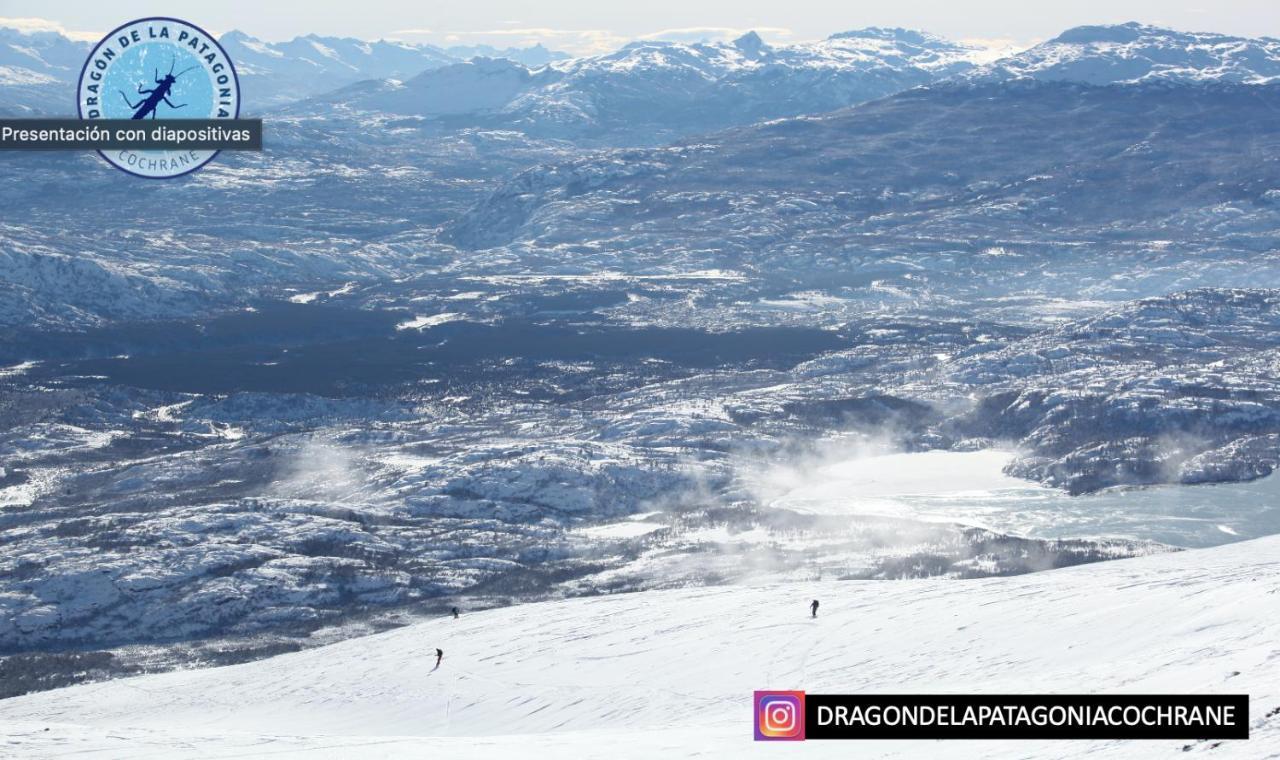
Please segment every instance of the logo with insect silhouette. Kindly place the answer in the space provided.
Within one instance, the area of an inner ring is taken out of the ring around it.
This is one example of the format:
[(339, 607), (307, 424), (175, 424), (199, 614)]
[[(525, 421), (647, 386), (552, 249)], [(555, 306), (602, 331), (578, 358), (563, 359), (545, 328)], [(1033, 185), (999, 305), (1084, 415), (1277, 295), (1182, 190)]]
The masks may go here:
[[(110, 32), (93, 48), (82, 70), (77, 91), (78, 112), (82, 119), (136, 119), (141, 127), (170, 119), (234, 119), (239, 116), (240, 88), (234, 65), (214, 37), (190, 22), (167, 17), (153, 17), (134, 20)], [(207, 164), (218, 152), (214, 150), (148, 150), (116, 149), (98, 151), (109, 163), (128, 173), (147, 178), (167, 178), (185, 175)]]

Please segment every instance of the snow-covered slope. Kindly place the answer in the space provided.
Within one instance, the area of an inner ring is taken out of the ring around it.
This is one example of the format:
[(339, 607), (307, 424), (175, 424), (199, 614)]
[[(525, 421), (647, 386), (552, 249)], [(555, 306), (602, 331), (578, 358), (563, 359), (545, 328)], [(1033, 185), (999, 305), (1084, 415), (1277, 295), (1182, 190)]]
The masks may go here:
[[(651, 592), (517, 606), (422, 624), (250, 664), (147, 676), (47, 692), (0, 702), (0, 732), (9, 750), (30, 757), (92, 751), (134, 757), (265, 754), (424, 756), (433, 752), (452, 757), (640, 757), (779, 752), (751, 741), (751, 690), (793, 687), (819, 693), (931, 692), (1248, 693), (1252, 698), (1249, 742), (1146, 741), (1142, 742), (809, 744), (804, 756), (916, 757), (923, 752), (946, 757), (1153, 757), (1212, 750), (1212, 757), (1266, 757), (1280, 751), (1280, 614), (1280, 537), (1010, 578), (975, 581), (845, 582)], [(811, 596), (823, 600), (820, 618), (808, 620), (805, 607)], [(435, 647), (446, 652), (442, 667), (433, 670)]]
[(60, 112), (74, 113), (74, 91), (69, 85), (79, 73), (90, 47), (85, 43), (71, 40), (55, 32), (27, 32), (0, 26), (0, 114), (24, 117), (39, 113)]
[(1029, 78), (1047, 81), (1070, 81), (1096, 85), (1150, 81), (1189, 82), (1227, 82), (1245, 84), (1264, 84), (1280, 80), (1280, 40), (1272, 38), (1242, 38), (1213, 33), (1183, 32), (1133, 22), (1119, 25), (1075, 27), (1053, 39), (1013, 56), (999, 60), (968, 75), (977, 80)]
[(672, 136), (783, 116), (827, 111), (879, 97), (969, 70), (988, 53), (918, 31), (872, 28), (838, 34), (816, 43), (769, 45), (753, 32), (734, 41), (690, 44), (658, 41), (635, 42), (609, 54), (555, 62), (534, 70), (513, 62), (480, 60), (426, 72), (406, 82), (392, 81), (352, 88), (300, 106), (297, 111), (314, 114), (334, 109), (451, 118), (451, 122), (518, 128), (536, 134), (570, 137), (609, 132), (610, 139), (645, 137), (644, 142), (653, 143)]
[(10, 84), (18, 71), (27, 71), (26, 78), (44, 78), (68, 80), (78, 75), (88, 49), (86, 43), (71, 40), (55, 31), (26, 32), (0, 26), (0, 83)]
[(1269, 230), (1280, 183), (1275, 156), (1274, 112), (1280, 100), (1280, 86), (1166, 87), (1152, 84), (1110, 88), (1033, 81), (972, 86), (937, 84), (828, 114), (769, 122), (695, 138), (656, 150), (601, 152), (557, 165), (539, 166), (515, 177), (444, 231), (447, 238), (464, 247), (484, 247), (527, 239), (548, 247), (599, 239), (634, 262), (650, 255), (667, 263), (684, 250), (720, 251), (728, 255), (708, 267), (760, 262), (775, 246), (780, 255), (760, 269), (775, 272), (811, 268), (814, 260), (797, 252), (810, 239), (822, 259), (864, 234), (911, 227), (907, 238), (968, 236), (980, 230), (996, 239), (1045, 235), (1046, 225), (1071, 238), (1147, 234), (1166, 240), (1184, 239), (1192, 231), (1232, 223)]

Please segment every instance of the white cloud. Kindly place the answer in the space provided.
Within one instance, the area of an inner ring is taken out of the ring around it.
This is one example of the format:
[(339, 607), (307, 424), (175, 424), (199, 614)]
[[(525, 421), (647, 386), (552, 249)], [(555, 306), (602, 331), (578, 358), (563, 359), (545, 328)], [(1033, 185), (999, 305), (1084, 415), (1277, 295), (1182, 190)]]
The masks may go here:
[(971, 37), (958, 40), (959, 43), (984, 50), (979, 56), (973, 59), (977, 63), (986, 63), (1017, 54), (1043, 41), (1039, 38), (1029, 41), (1022, 41), (1009, 38), (989, 38)]
[(70, 30), (58, 23), (47, 19), (32, 17), (6, 17), (0, 16), (0, 26), (18, 30), (23, 33), (48, 32), (55, 32), (74, 40), (96, 42), (103, 36), (102, 32)]

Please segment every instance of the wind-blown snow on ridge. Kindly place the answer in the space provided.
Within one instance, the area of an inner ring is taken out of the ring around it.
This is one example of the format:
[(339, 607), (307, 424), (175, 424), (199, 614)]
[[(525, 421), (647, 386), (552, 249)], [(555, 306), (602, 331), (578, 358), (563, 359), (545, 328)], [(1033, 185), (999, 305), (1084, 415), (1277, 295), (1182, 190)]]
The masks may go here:
[[(1225, 546), (1015, 577), (977, 581), (844, 582), (652, 592), (523, 605), (446, 619), (245, 665), (147, 676), (65, 689), (0, 702), (7, 745), (33, 757), (89, 749), (144, 758), (182, 750), (216, 757), (246, 750), (334, 756), (360, 749), (398, 756), (437, 750), (456, 756), (555, 755), (645, 757), (664, 749), (689, 756), (708, 751), (767, 751), (750, 742), (752, 689), (795, 688), (822, 693), (1019, 693), (1249, 693), (1251, 740), (1217, 745), (1214, 757), (1260, 757), (1280, 750), (1280, 680), (1273, 646), (1280, 634), (1280, 537)], [(947, 756), (1139, 757), (1210, 748), (1200, 741), (1039, 743), (928, 743), (929, 752)], [(875, 756), (910, 757), (924, 749), (913, 742), (856, 745)], [(809, 745), (807, 754), (838, 756), (852, 747), (838, 744)], [(823, 601), (819, 618), (808, 620), (806, 605), (811, 596)], [(433, 670), (435, 647), (445, 649), (443, 666)]]

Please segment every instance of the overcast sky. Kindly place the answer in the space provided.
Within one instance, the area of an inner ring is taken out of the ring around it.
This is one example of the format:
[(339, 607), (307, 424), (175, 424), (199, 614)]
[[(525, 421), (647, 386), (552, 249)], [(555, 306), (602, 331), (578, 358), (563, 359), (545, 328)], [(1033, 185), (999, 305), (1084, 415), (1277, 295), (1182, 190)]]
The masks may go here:
[(1054, 36), (1064, 29), (1084, 24), (1138, 21), (1185, 30), (1222, 32), (1241, 36), (1280, 36), (1280, 1), (1271, 0), (1080, 0), (1039, 3), (1026, 0), (899, 0), (872, 2), (821, 0), (644, 0), (622, 3), (563, 0), (480, 0), (441, 2), (414, 2), (403, 0), (283, 0), (205, 0), (201, 2), (113, 0), (0, 0), (0, 25), (59, 28), (82, 38), (95, 37), (134, 18), (150, 15), (178, 16), (218, 34), (235, 28), (271, 41), (307, 33), (375, 39), (390, 38), (443, 44), (529, 45), (537, 42), (576, 54), (603, 52), (637, 37), (690, 40), (729, 38), (751, 28), (775, 43), (817, 39), (838, 31), (871, 26), (899, 26), (926, 30), (955, 39), (1025, 46)]

